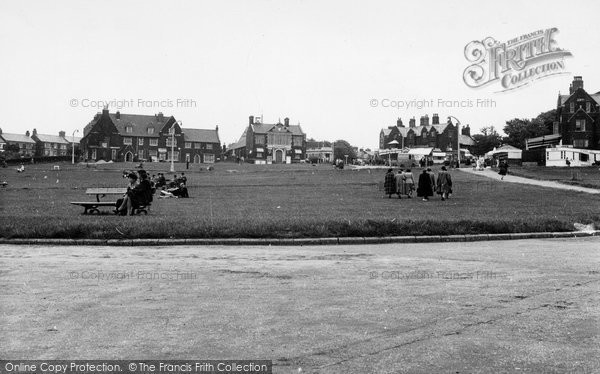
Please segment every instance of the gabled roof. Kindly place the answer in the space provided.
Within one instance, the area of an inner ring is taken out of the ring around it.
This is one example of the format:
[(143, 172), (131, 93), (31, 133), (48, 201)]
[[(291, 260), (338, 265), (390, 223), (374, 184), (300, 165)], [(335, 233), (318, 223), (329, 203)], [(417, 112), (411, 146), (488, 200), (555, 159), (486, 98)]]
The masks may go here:
[(304, 135), (304, 133), (299, 125), (293, 125), (285, 126), (279, 123), (277, 124), (261, 124), (263, 123), (257, 124), (256, 123), (251, 125), (254, 133), (257, 134), (265, 134), (271, 131), (278, 126), (281, 126), (282, 130), (284, 129), (288, 131), (294, 135)]
[(237, 142), (230, 145), (229, 148), (230, 149), (237, 149), (245, 147), (246, 145), (247, 127)]
[[(118, 120), (116, 113), (109, 113), (110, 118), (115, 125), (122, 136), (132, 136), (155, 137), (159, 137), (159, 133), (162, 128), (172, 117), (167, 116), (163, 116), (162, 121), (159, 121), (158, 115), (146, 115), (128, 114), (120, 113)], [(148, 128), (150, 127), (154, 128), (154, 134), (148, 134)], [(126, 132), (126, 127), (130, 126), (133, 132)]]
[(217, 130), (207, 129), (199, 129), (181, 128), (184, 135), (184, 140), (187, 142), (195, 142), (216, 143), (220, 143)]
[[(559, 95), (559, 106), (563, 106), (570, 97), (574, 95), (577, 91), (577, 89), (573, 94), (563, 95)], [(590, 94), (584, 91), (585, 93), (589, 95), (597, 104), (600, 104), (600, 92), (598, 92), (594, 94)]]
[(466, 135), (460, 134), (460, 138), (459, 140), (460, 144), (470, 146), (475, 144), (475, 142), (470, 136)]
[(69, 144), (71, 143), (66, 140), (66, 139), (60, 136), (54, 135), (52, 135), (40, 134), (39, 133), (35, 135), (38, 140), (42, 142), (48, 143)]
[(29, 137), (23, 134), (18, 134), (2, 133), (0, 136), (7, 142), (31, 143), (35, 144), (35, 141)]

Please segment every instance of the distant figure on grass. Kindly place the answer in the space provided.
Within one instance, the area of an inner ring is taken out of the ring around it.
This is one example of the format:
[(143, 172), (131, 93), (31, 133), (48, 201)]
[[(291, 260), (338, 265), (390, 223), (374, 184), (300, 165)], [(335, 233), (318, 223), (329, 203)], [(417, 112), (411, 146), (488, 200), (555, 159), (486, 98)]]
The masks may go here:
[(19, 168), (16, 169), (18, 173), (21, 173), (25, 171), (25, 169), (24, 164), (21, 164)]
[(389, 168), (384, 178), (384, 190), (386, 195), (388, 195), (388, 198), (391, 198), (391, 195), (396, 193), (396, 181), (394, 173), (392, 168)]
[(419, 177), (417, 192), (417, 196), (423, 198), (423, 201), (428, 201), (429, 197), (433, 196), (433, 186), (432, 182), (431, 177), (427, 172), (428, 171), (424, 169), (422, 173)]
[(452, 181), (451, 176), (448, 172), (445, 166), (442, 166), (441, 170), (438, 175), (437, 182), (437, 193), (441, 195), (441, 200), (443, 201), (451, 195), (452, 191)]
[(146, 172), (143, 170), (139, 170), (140, 180), (137, 184), (138, 176), (134, 173), (128, 174), (129, 186), (126, 193), (122, 199), (117, 200), (115, 213), (122, 215), (126, 215), (128, 214), (133, 215), (136, 207), (148, 205), (147, 204), (152, 201), (152, 188)]
[(504, 161), (499, 164), (499, 173), (501, 176), (501, 180), (503, 180), (504, 176), (506, 176), (508, 172), (508, 166), (507, 162)]

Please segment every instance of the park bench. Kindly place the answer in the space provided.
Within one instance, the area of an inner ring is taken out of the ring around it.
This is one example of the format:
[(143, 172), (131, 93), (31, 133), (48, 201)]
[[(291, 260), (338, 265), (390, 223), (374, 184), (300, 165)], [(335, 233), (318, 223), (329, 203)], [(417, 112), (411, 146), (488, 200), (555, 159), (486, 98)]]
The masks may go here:
[[(124, 195), (128, 189), (124, 188), (88, 188), (85, 194), (92, 195), (96, 195), (96, 201), (87, 201), (83, 202), (81, 201), (71, 202), (71, 204), (81, 206), (85, 209), (83, 214), (99, 214), (100, 212), (99, 207), (111, 207), (116, 208), (116, 197), (111, 201), (101, 201), (101, 199), (107, 195)], [(142, 213), (147, 214), (150, 207), (150, 203), (142, 206), (138, 206), (134, 208), (134, 213), (138, 214)]]

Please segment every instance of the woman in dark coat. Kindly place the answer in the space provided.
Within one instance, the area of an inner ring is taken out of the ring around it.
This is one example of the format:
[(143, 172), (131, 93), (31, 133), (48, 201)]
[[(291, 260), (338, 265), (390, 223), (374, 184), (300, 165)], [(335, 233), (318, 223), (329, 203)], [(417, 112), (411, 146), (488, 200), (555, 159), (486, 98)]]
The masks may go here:
[(385, 192), (388, 196), (388, 198), (391, 198), (391, 195), (396, 193), (396, 181), (395, 176), (393, 172), (393, 169), (390, 168), (385, 175), (384, 184), (384, 188)]
[(419, 175), (419, 178), (417, 192), (417, 196), (423, 198), (423, 201), (428, 201), (428, 197), (433, 196), (433, 187), (430, 176), (424, 168), (423, 173)]
[(501, 180), (503, 180), (504, 176), (507, 175), (508, 169), (508, 164), (504, 161), (500, 163), (499, 168), (499, 173), (501, 176)]

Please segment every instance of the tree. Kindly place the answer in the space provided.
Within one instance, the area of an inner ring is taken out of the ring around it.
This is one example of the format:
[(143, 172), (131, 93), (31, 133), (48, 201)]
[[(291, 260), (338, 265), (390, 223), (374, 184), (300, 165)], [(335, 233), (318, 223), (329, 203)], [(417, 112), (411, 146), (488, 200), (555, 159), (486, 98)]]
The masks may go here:
[(502, 141), (501, 135), (497, 132), (493, 126), (489, 126), (481, 129), (481, 134), (476, 134), (472, 136), (476, 144), (472, 148), (473, 154), (478, 155), (483, 155), (488, 152), (501, 145)]
[(504, 127), (504, 131), (508, 136), (504, 139), (506, 143), (521, 149), (525, 149), (525, 140), (527, 139), (549, 134), (550, 132), (545, 125), (540, 119), (519, 119), (515, 118), (506, 122), (506, 126)]
[(340, 159), (346, 162), (346, 154), (347, 156), (347, 160), (349, 161), (356, 158), (356, 153), (354, 149), (347, 141), (343, 140), (336, 140), (334, 146), (334, 159)]

